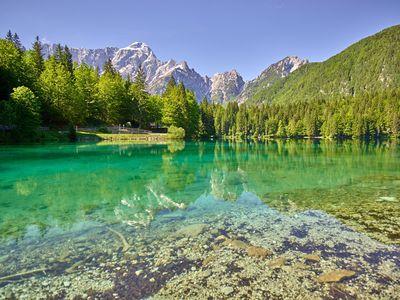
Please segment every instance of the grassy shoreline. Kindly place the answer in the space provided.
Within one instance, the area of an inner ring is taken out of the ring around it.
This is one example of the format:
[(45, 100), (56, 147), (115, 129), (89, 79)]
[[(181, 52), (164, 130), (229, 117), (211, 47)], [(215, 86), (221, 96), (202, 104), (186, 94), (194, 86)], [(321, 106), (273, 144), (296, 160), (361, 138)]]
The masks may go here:
[(148, 134), (117, 134), (101, 133), (85, 132), (77, 131), (77, 137), (78, 141), (164, 141), (173, 139), (167, 134), (156, 133)]

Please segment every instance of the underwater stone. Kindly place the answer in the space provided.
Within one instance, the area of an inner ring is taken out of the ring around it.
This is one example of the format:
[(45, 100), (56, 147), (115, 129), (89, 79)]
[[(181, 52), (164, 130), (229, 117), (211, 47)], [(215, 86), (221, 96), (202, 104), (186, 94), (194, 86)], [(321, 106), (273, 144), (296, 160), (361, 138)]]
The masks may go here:
[(317, 282), (323, 283), (334, 282), (338, 282), (342, 280), (343, 279), (351, 277), (355, 275), (356, 274), (354, 271), (346, 270), (335, 270), (321, 275), (317, 278)]
[(233, 247), (231, 248), (240, 249), (245, 249), (249, 246), (244, 242), (239, 240), (233, 239), (235, 240), (227, 239), (223, 242), (223, 245)]
[(315, 262), (319, 262), (320, 260), (320, 256), (315, 254), (308, 254), (303, 257), (308, 261)]
[(179, 236), (183, 236), (194, 237), (198, 235), (203, 232), (203, 230), (208, 226), (205, 224), (200, 223), (198, 224), (192, 224), (182, 228), (177, 231), (176, 234)]
[(398, 202), (398, 201), (395, 197), (383, 196), (381, 197), (379, 197), (378, 200), (375, 201), (379, 202)]
[(232, 294), (231, 293), (235, 290), (231, 287), (223, 287), (222, 289), (221, 287), (221, 292), (226, 295)]
[(278, 257), (270, 261), (269, 266), (270, 267), (274, 269), (277, 268), (281, 268), (286, 262), (286, 258), (282, 257)]
[(272, 255), (272, 252), (269, 250), (262, 247), (253, 246), (249, 246), (251, 247), (248, 247), (247, 252), (248, 255), (254, 257), (264, 258), (264, 257)]

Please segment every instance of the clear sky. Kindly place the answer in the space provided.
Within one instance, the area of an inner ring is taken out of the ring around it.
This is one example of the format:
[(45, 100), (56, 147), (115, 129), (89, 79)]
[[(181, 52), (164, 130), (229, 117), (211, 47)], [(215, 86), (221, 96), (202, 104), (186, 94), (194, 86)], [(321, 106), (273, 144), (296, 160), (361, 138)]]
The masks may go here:
[(37, 34), (46, 41), (65, 44), (72, 47), (101, 48), (107, 46), (124, 47), (135, 41), (147, 42), (159, 59), (165, 60), (172, 58), (178, 61), (185, 60), (202, 75), (208, 75), (233, 69), (237, 69), (245, 79), (252, 79), (269, 65), (288, 55), (296, 55), (314, 61), (322, 61), (337, 53), (358, 40), (392, 25), (400, 24), (400, 0), (242, 0), (116, 0), (67, 0), (1, 0), (0, 9), (0, 34), (4, 36), (9, 29), (19, 34), (24, 45), (29, 47)]

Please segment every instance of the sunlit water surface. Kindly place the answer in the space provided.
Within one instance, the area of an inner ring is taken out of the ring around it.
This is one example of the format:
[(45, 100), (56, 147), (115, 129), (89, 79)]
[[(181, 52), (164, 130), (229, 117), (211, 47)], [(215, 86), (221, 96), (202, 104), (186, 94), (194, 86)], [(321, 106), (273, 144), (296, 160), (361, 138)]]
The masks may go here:
[[(377, 299), (399, 297), (400, 191), (400, 147), (395, 143), (386, 142), (379, 144), (287, 141), (263, 143), (179, 142), (168, 144), (82, 144), (0, 147), (0, 281), (0, 297), (55, 298), (203, 298), (291, 298), (298, 295), (319, 299), (324, 297), (351, 299), (361, 296)], [(319, 276), (336, 269), (354, 273), (333, 283), (320, 282)], [(249, 246), (257, 246), (269, 253), (260, 258), (249, 254)], [(314, 254), (318, 259), (308, 260), (306, 254)]]

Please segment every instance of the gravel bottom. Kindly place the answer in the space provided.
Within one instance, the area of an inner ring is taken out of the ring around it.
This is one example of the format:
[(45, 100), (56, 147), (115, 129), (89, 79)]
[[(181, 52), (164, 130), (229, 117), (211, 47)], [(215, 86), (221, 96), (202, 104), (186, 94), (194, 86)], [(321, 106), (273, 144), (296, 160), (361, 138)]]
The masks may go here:
[(9, 241), (0, 246), (0, 299), (324, 299), (400, 299), (400, 248), (396, 245), (386, 245), (351, 229), (336, 219), (322, 212), (309, 210), (292, 215), (285, 215), (263, 204), (252, 194), (244, 193), (236, 203), (217, 200), (210, 196), (201, 198), (184, 210), (162, 212), (145, 228), (136, 228), (119, 224), (107, 226), (99, 224), (80, 231), (54, 236), (46, 236), (38, 240)]

